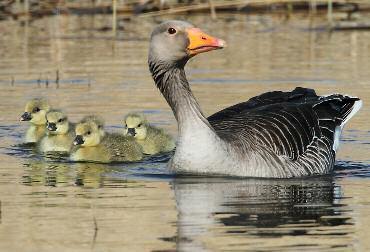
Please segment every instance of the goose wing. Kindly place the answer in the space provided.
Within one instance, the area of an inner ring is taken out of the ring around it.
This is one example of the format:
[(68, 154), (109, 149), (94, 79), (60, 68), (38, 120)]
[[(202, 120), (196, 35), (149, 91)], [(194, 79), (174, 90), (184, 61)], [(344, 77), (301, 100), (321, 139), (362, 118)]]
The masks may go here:
[(327, 96), (317, 96), (314, 90), (301, 88), (297, 88), (291, 92), (270, 92), (253, 98), (246, 102), (238, 104), (223, 110), (213, 115), (208, 118), (210, 123), (219, 135), (226, 140), (244, 143), (251, 145), (262, 145), (273, 151), (277, 155), (286, 157), (294, 161), (305, 155), (317, 156), (319, 152), (334, 157), (341, 130), (346, 122), (357, 112), (361, 105), (359, 99), (355, 97), (344, 96), (338, 94)]
[(277, 91), (268, 92), (252, 98), (245, 102), (240, 103), (229, 107), (222, 110), (208, 117), (208, 121), (215, 121), (224, 120), (227, 118), (231, 118), (236, 115), (240, 113), (268, 105), (285, 103), (287, 102), (292, 103), (305, 103), (311, 100), (316, 100), (318, 97), (313, 89), (297, 87), (293, 91), (289, 92)]

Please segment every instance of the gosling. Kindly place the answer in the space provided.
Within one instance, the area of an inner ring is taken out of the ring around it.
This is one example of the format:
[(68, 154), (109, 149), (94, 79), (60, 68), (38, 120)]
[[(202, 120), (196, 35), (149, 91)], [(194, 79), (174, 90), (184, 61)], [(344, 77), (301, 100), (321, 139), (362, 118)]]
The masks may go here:
[(143, 156), (141, 148), (132, 137), (127, 137), (117, 133), (107, 133), (104, 131), (102, 121), (96, 117), (87, 117), (77, 124), (75, 129), (76, 137), (73, 143), (76, 146), (72, 150), (70, 157), (71, 161), (89, 161), (105, 163), (113, 162), (134, 161), (141, 160)]
[(99, 134), (103, 136), (105, 135), (104, 125), (104, 121), (101, 117), (94, 115), (88, 115), (81, 119), (80, 123), (85, 123), (92, 122), (96, 124), (99, 130)]
[(68, 121), (67, 116), (62, 111), (56, 110), (50, 110), (46, 115), (46, 127), (47, 131), (45, 136), (41, 140), (39, 146), (39, 152), (70, 152), (74, 138), (75, 138), (74, 125)]
[(50, 109), (49, 103), (46, 99), (42, 98), (35, 98), (29, 101), (28, 101), (25, 107), (25, 112), (21, 115), (20, 121), (30, 121), (30, 126), (27, 131), (24, 138), (26, 143), (35, 143), (39, 142), (46, 132), (46, 114)]
[(153, 126), (148, 123), (146, 119), (142, 114), (133, 113), (126, 115), (124, 123), (124, 135), (129, 136), (133, 136), (135, 139), (141, 146), (144, 154), (151, 154), (149, 155), (157, 154), (161, 152), (168, 152), (172, 151), (175, 147), (175, 143), (173, 139), (170, 135), (166, 134), (164, 130)]

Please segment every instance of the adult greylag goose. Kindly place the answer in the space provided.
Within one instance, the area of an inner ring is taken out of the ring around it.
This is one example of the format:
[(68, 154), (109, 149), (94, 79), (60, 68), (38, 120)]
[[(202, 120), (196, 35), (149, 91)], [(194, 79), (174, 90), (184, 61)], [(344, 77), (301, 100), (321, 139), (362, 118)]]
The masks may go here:
[(150, 70), (156, 85), (172, 109), (178, 124), (178, 139), (176, 151), (169, 163), (169, 168), (176, 173), (189, 173), (227, 175), (233, 176), (283, 178), (325, 174), (330, 173), (333, 169), (335, 161), (335, 156), (339, 143), (339, 138), (344, 125), (360, 108), (362, 103), (360, 98), (337, 94), (326, 96), (318, 96), (313, 89), (297, 88), (290, 92), (284, 92), (278, 91), (266, 93), (244, 102), (225, 109), (211, 116), (207, 119), (204, 115), (189, 86), (185, 73), (184, 68), (188, 60), (197, 54), (225, 47), (225, 41), (208, 35), (187, 22), (179, 21), (166, 21), (157, 26), (152, 33), (151, 37), (148, 62)]

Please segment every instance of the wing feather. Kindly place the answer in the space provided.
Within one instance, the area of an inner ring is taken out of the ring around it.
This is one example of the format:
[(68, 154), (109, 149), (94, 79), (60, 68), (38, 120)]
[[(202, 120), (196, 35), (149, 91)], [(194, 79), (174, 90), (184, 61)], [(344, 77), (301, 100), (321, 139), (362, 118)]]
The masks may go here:
[(249, 101), (238, 104), (225, 109), (209, 117), (208, 119), (210, 123), (219, 135), (226, 140), (233, 141), (249, 142), (249, 144), (258, 144), (267, 148), (279, 157), (289, 159), (292, 165), (299, 169), (303, 169), (311, 174), (315, 173), (319, 170), (324, 171), (333, 166), (335, 155), (334, 148), (337, 126), (341, 127), (359, 108), (355, 104), (360, 100), (355, 97), (344, 96), (338, 94), (327, 96), (317, 96), (314, 90), (301, 88), (297, 88), (291, 92), (283, 92), (279, 91), (266, 93), (250, 99)]

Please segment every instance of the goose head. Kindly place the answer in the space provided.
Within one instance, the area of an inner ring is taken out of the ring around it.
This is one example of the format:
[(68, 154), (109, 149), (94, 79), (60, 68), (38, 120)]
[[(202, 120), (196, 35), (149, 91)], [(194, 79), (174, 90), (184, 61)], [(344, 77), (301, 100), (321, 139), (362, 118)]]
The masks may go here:
[(85, 147), (91, 147), (99, 145), (104, 136), (104, 130), (103, 130), (101, 125), (100, 125), (95, 121), (84, 121), (86, 122), (81, 122), (77, 124), (75, 129), (76, 137), (73, 143), (75, 145), (79, 145)]
[(69, 124), (67, 116), (61, 111), (57, 110), (50, 110), (46, 115), (46, 127), (48, 131), (49, 134), (56, 135), (62, 135), (67, 133), (69, 129)]
[(45, 125), (46, 123), (46, 113), (51, 109), (47, 100), (42, 98), (35, 98), (26, 103), (25, 110), (20, 119), (22, 121), (28, 121), (36, 125)]
[(149, 54), (149, 64), (152, 65), (157, 62), (168, 65), (185, 65), (190, 58), (200, 53), (222, 48), (226, 46), (225, 41), (211, 36), (205, 33), (191, 24), (183, 21), (172, 20), (170, 21), (166, 21), (158, 25), (153, 31), (151, 35)]
[(104, 127), (105, 123), (104, 124), (104, 119), (99, 116), (95, 115), (90, 115), (83, 117), (80, 122), (80, 123), (84, 123), (93, 122), (98, 128), (102, 137), (104, 137), (105, 133)]
[(134, 113), (136, 114), (129, 114), (125, 117), (124, 124), (124, 135), (134, 136), (133, 137), (138, 140), (144, 140), (147, 136), (147, 128), (148, 124), (146, 119), (143, 114), (138, 114)]

